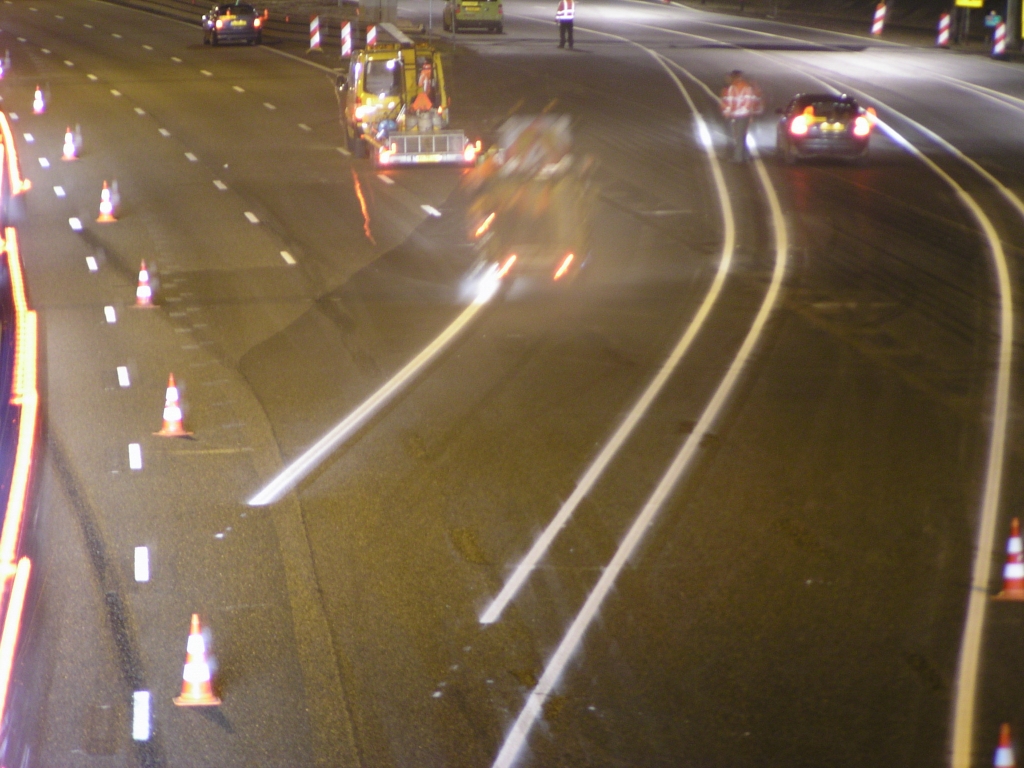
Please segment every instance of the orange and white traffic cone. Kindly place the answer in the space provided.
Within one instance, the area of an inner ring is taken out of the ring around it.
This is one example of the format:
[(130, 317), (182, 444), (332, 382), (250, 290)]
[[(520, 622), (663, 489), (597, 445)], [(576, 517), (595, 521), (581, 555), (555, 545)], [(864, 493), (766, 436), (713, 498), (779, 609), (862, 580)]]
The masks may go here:
[(63, 148), (62, 160), (67, 161), (73, 161), (77, 159), (77, 153), (74, 136), (69, 125), (66, 131)]
[(1007, 543), (1007, 558), (1003, 571), (1004, 585), (1003, 590), (994, 598), (999, 600), (1024, 601), (1024, 544), (1021, 537), (1019, 518), (1013, 518), (1011, 525), (1011, 533)]
[(206, 644), (202, 633), (198, 614), (192, 614), (190, 632), (187, 643), (186, 662), (184, 666), (182, 691), (181, 695), (173, 700), (177, 706), (218, 706), (222, 701), (213, 693), (210, 667), (206, 658)]
[(101, 201), (99, 209), (99, 215), (96, 221), (102, 223), (109, 223), (118, 221), (114, 215), (114, 207), (111, 198), (111, 194), (106, 181), (104, 181), (101, 193)]
[(45, 103), (42, 92), (38, 84), (34, 92), (33, 105), (33, 113), (37, 115), (45, 113)]
[(170, 373), (167, 387), (163, 415), (163, 425), (160, 431), (153, 434), (158, 436), (173, 437), (190, 437), (193, 433), (184, 430), (182, 413), (179, 400), (179, 392), (174, 379), (173, 373)]
[(153, 307), (153, 294), (149, 279), (149, 273), (144, 259), (141, 263), (136, 294), (136, 301), (135, 306), (139, 308)]
[(1016, 768), (1015, 756), (1011, 740), (1010, 724), (1005, 723), (1001, 725), (999, 743), (994, 758), (994, 768)]

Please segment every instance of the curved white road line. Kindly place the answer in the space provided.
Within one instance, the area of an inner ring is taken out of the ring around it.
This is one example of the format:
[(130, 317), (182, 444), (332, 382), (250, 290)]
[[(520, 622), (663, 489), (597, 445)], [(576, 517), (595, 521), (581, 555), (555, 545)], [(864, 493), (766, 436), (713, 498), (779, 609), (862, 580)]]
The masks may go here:
[(734, 255), (736, 232), (734, 213), (723, 174), (708, 127), (689, 94), (663, 61), (655, 57), (678, 87), (695, 119), (700, 137), (709, 161), (719, 199), (723, 222), (723, 244), (718, 268), (714, 279), (701, 305), (656, 375), (630, 410), (626, 417), (587, 469), (569, 497), (512, 573), (501, 590), (479, 619), (482, 624), (495, 623), (544, 556), (559, 533), (632, 433), (675, 370), (704, 324), (720, 294)]
[(440, 354), (493, 296), (493, 292), (483, 295), (471, 304), (434, 340), (379, 389), (306, 451), (282, 470), (273, 480), (247, 502), (251, 506), (261, 506), (275, 503), (311, 472), (340, 445), (351, 436)]
[(777, 302), (788, 259), (788, 235), (778, 196), (750, 138), (758, 177), (771, 209), (775, 238), (776, 259), (771, 283), (755, 319), (742, 345), (695, 427), (677, 454), (633, 524), (547, 665), (537, 685), (529, 695), (522, 711), (508, 734), (492, 768), (510, 768), (514, 765), (545, 702), (557, 685), (565, 669), (622, 570), (641, 542), (656, 516), (695, 456), (700, 442), (722, 410), (761, 335), (765, 325)]

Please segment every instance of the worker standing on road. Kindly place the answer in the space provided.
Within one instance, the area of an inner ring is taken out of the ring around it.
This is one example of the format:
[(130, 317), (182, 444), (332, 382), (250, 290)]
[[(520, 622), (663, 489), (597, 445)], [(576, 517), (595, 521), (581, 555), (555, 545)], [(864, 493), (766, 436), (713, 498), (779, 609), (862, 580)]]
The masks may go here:
[(734, 162), (744, 162), (748, 157), (746, 138), (750, 122), (753, 116), (761, 113), (763, 108), (760, 94), (756, 87), (747, 81), (740, 70), (733, 70), (728, 77), (728, 85), (722, 92), (721, 106), (723, 117), (729, 120)]
[(559, 0), (556, 12), (556, 17), (559, 27), (559, 38), (560, 36), (559, 48), (564, 48), (568, 39), (568, 48), (573, 50), (573, 27), (575, 4), (575, 0)]

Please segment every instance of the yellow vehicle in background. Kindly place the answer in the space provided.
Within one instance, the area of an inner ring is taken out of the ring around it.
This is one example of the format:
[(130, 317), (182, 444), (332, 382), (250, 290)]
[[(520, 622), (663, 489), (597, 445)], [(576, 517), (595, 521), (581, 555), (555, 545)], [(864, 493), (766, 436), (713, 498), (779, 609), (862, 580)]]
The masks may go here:
[(481, 144), (469, 142), (463, 131), (449, 128), (449, 100), (446, 92), (441, 53), (428, 44), (413, 42), (392, 24), (384, 23), (377, 26), (393, 38), (395, 42), (378, 42), (363, 49), (353, 51), (348, 74), (337, 76), (337, 93), (349, 149), (357, 157), (370, 156), (378, 166), (441, 164), (475, 165)]
[(503, 9), (501, 0), (447, 0), (443, 13), (443, 27), (445, 31), (456, 32), (472, 28), (488, 30), (499, 34), (503, 33)]

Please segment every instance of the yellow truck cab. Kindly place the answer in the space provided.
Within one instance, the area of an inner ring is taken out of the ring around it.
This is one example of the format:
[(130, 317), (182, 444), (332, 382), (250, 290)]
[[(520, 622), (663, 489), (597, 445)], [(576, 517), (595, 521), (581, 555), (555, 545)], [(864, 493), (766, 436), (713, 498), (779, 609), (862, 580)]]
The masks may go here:
[(401, 165), (443, 163), (474, 164), (479, 146), (469, 143), (463, 131), (449, 128), (449, 101), (446, 93), (441, 53), (426, 43), (414, 43), (390, 24), (380, 24), (390, 34), (396, 38), (396, 42), (379, 42), (352, 53), (348, 74), (338, 76), (338, 95), (349, 149), (357, 158), (370, 154), (378, 165)]
[(443, 13), (443, 28), (447, 31), (456, 32), (471, 28), (488, 30), (499, 34), (503, 33), (503, 9), (501, 0), (447, 0)]

